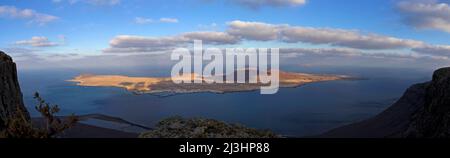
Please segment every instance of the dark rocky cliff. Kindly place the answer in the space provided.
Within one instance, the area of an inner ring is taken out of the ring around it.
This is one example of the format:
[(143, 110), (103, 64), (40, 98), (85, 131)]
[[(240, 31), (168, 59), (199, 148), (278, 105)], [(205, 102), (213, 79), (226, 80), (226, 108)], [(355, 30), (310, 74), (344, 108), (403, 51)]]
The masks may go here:
[(11, 57), (4, 53), (5, 52), (0, 51), (0, 131), (4, 126), (5, 121), (15, 115), (19, 110), (23, 112), (29, 120), (29, 115), (24, 105), (20, 88), (18, 80), (17, 73), (16, 65), (13, 61)]
[(444, 68), (438, 70), (434, 73), (432, 81), (425, 86), (424, 105), (419, 108), (417, 112), (413, 116), (410, 125), (404, 135), (410, 137), (450, 137), (450, 68)]
[(356, 123), (337, 128), (322, 135), (319, 137), (344, 138), (370, 138), (393, 137), (450, 137), (450, 68), (443, 68), (436, 71), (433, 76), (433, 80), (429, 82), (414, 85), (408, 89), (400, 99), (388, 109), (373, 118)]

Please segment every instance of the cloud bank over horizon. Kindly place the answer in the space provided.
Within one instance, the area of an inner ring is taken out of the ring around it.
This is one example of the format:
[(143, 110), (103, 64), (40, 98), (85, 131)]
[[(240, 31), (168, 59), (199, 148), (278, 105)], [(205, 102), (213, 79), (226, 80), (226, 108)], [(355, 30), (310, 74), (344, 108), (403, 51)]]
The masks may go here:
[(185, 47), (193, 43), (193, 40), (202, 40), (204, 44), (217, 45), (236, 45), (248, 41), (255, 41), (259, 42), (274, 41), (285, 43), (305, 43), (315, 45), (328, 45), (327, 47), (359, 49), (362, 55), (366, 51), (376, 51), (397, 50), (399, 55), (405, 54), (404, 49), (417, 53), (423, 56), (431, 56), (443, 59), (450, 57), (450, 46), (444, 45), (437, 45), (427, 44), (426, 42), (408, 39), (403, 39), (390, 36), (380, 35), (373, 33), (364, 34), (354, 30), (337, 29), (327, 28), (318, 28), (298, 26), (291, 26), (287, 24), (272, 24), (260, 22), (250, 22), (235, 20), (228, 23), (228, 28), (223, 32), (189, 32), (174, 36), (152, 37), (125, 35), (120, 35), (113, 38), (110, 42), (110, 47), (103, 50), (104, 53), (146, 53), (160, 51), (164, 51), (168, 52), (178, 47)]

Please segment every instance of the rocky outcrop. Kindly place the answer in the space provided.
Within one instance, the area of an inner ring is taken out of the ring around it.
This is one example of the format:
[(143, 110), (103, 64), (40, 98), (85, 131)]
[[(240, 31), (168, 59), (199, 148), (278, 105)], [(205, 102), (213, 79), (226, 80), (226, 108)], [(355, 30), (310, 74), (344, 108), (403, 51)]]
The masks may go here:
[(425, 88), (426, 92), (424, 96), (424, 106), (420, 107), (417, 112), (413, 116), (412, 121), (410, 125), (404, 135), (408, 137), (450, 137), (450, 68), (445, 68), (437, 70), (434, 74), (431, 82), (427, 84)]
[(450, 68), (443, 68), (438, 70), (434, 73), (432, 81), (420, 84), (417, 84), (409, 88), (397, 102), (385, 111), (374, 117), (364, 121), (344, 126), (330, 131), (329, 131), (319, 137), (337, 138), (335, 137), (348, 138), (370, 138), (393, 137), (450, 137)]
[(18, 80), (17, 73), (16, 65), (13, 61), (11, 57), (4, 53), (5, 52), (0, 51), (0, 130), (4, 127), (5, 121), (11, 118), (20, 111), (23, 112), (24, 116), (29, 120), (29, 115), (24, 105), (20, 88)]
[(269, 131), (265, 131), (248, 128), (239, 125), (229, 124), (222, 122), (210, 119), (202, 119), (198, 118), (194, 119), (184, 119), (180, 117), (172, 117), (162, 121), (157, 125), (155, 130), (145, 132), (140, 135), (141, 138), (274, 138), (279, 137), (273, 133)]

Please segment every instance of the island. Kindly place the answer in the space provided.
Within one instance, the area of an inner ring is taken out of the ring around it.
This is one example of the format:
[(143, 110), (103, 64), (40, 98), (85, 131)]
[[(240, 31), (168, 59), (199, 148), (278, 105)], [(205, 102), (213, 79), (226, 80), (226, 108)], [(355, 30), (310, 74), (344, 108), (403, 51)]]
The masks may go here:
[[(82, 74), (68, 81), (77, 83), (78, 86), (97, 87), (119, 87), (138, 94), (149, 94), (168, 93), (172, 94), (189, 93), (209, 92), (212, 93), (226, 93), (259, 90), (261, 86), (269, 85), (267, 84), (259, 83), (259, 78), (257, 83), (213, 83), (211, 84), (204, 82), (210, 78), (206, 77), (200, 77), (196, 74), (188, 75), (194, 80), (202, 80), (204, 83), (186, 83), (176, 84), (173, 82), (171, 77), (134, 77), (118, 75), (104, 75)], [(279, 71), (279, 85), (281, 88), (292, 87), (296, 87), (310, 83), (339, 80), (352, 80), (356, 78), (344, 75), (333, 75), (313, 74)], [(248, 80), (249, 77), (245, 78)]]

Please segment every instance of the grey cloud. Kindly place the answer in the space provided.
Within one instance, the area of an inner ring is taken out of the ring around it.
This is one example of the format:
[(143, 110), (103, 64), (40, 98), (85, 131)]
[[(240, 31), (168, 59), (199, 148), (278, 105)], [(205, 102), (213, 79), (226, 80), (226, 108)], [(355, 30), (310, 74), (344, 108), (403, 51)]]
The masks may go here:
[(35, 49), (24, 48), (14, 47), (10, 47), (8, 48), (3, 48), (4, 52), (8, 53), (9, 54), (30, 54), (35, 52), (39, 50)]
[(202, 40), (204, 44), (212, 44), (216, 45), (229, 44), (234, 44), (240, 41), (239, 39), (226, 33), (222, 32), (190, 32), (182, 34), (176, 36), (156, 37), (150, 37), (136, 36), (124, 35), (118, 36), (110, 41), (110, 48), (104, 49), (103, 52), (108, 53), (145, 53), (161, 51), (165, 51), (179, 47), (185, 46), (194, 40)]
[(295, 43), (299, 42), (315, 44), (328, 44), (336, 46), (341, 46), (362, 49), (386, 49), (419, 47), (425, 44), (423, 42), (414, 40), (404, 39), (374, 34), (363, 34), (357, 31), (338, 29), (320, 28), (304, 27), (284, 25), (278, 25), (256, 22), (233, 21), (229, 23), (229, 28), (228, 32), (233, 35), (252, 40), (279, 40), (291, 43)]
[[(286, 24), (271, 24), (259, 22), (233, 21), (228, 23), (228, 29), (224, 32), (189, 32), (180, 34), (175, 36), (155, 37), (129, 36), (130, 35), (118, 36), (111, 40), (109, 48), (103, 50), (103, 52), (110, 53), (134, 53), (163, 51), (167, 51), (176, 47), (182, 47), (186, 46), (194, 40), (202, 40), (206, 44), (220, 45), (233, 44), (239, 44), (242, 40), (265, 41), (277, 41), (289, 43), (307, 43), (317, 45), (323, 44), (336, 47), (334, 50), (307, 50), (311, 53), (320, 54), (343, 54), (349, 56), (360, 54), (368, 54), (365, 52), (385, 50), (402, 50), (402, 52), (409, 50), (427, 56), (445, 56), (450, 57), (450, 54), (446, 53), (449, 46), (434, 46), (421, 41), (400, 38), (370, 33), (363, 33), (359, 31), (351, 30), (327, 28), (317, 28), (297, 26), (290, 26)], [(385, 54), (377, 54), (377, 56), (386, 57), (390, 56), (394, 58), (396, 53), (387, 53)], [(398, 53), (398, 58), (405, 57), (404, 54)]]
[(0, 6), (0, 17), (14, 18), (19, 19), (26, 19), (30, 20), (31, 23), (35, 23), (40, 25), (44, 25), (50, 22), (52, 22), (60, 18), (57, 17), (52, 15), (36, 12), (35, 10), (29, 9), (20, 9), (13, 6)]
[[(14, 47), (11, 47), (7, 48), (3, 48), (2, 52), (3, 51), (5, 52), (9, 55), (17, 62), (26, 61), (31, 61), (30, 63), (33, 61), (38, 61), (42, 59), (42, 58), (39, 57), (38, 52), (41, 50), (35, 49), (24, 48)], [(21, 64), (20, 66), (22, 66)]]
[(205, 42), (203, 43), (210, 44), (214, 44), (218, 45), (223, 44), (235, 44), (239, 42), (239, 38), (238, 38), (227, 33), (221, 32), (187, 32), (189, 33), (184, 33), (182, 36), (188, 39), (188, 41), (197, 40), (201, 40)]
[(110, 41), (110, 47), (103, 50), (103, 52), (108, 53), (138, 53), (153, 52), (167, 50), (175, 47), (184, 42), (184, 39), (176, 37), (158, 37), (160, 38), (150, 37), (135, 36), (125, 35), (119, 35), (121, 36), (117, 36)]
[(433, 0), (429, 0), (425, 1), (403, 1), (397, 4), (397, 10), (401, 13), (404, 19), (403, 20), (405, 23), (419, 29), (432, 29), (444, 31), (450, 33), (450, 7), (448, 3), (439, 3)]
[(423, 42), (413, 40), (405, 39), (401, 39), (393, 37), (386, 36), (374, 34), (370, 34), (366, 35), (360, 33), (356, 31), (352, 31), (339, 29), (315, 28), (305, 27), (289, 27), (282, 30), (281, 35), (281, 40), (288, 42), (299, 42), (317, 44), (328, 44), (336, 46), (341, 46), (353, 48), (364, 49), (385, 49), (408, 48), (422, 46)]
[(135, 36), (125, 35), (121, 35), (116, 37), (110, 41), (110, 46), (116, 48), (126, 48), (133, 47), (137, 48), (146, 47), (152, 47), (156, 48), (161, 47), (166, 47), (175, 46), (179, 44), (180, 42), (184, 42), (185, 40), (186, 39), (175, 37), (151, 37)]
[(82, 69), (88, 71), (94, 69), (115, 69), (113, 70), (122, 69), (132, 68), (143, 67), (149, 67), (153, 68), (157, 66), (165, 66), (170, 67), (172, 64), (169, 55), (159, 55), (137, 54), (129, 54), (125, 56), (113, 54), (104, 55), (93, 55), (85, 56), (81, 55), (75, 56), (60, 55), (56, 54), (57, 55), (49, 55), (45, 56), (41, 55), (38, 60), (34, 59), (30, 59), (17, 61), (20, 69), (63, 69), (67, 68), (74, 69)]

